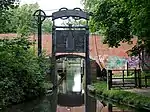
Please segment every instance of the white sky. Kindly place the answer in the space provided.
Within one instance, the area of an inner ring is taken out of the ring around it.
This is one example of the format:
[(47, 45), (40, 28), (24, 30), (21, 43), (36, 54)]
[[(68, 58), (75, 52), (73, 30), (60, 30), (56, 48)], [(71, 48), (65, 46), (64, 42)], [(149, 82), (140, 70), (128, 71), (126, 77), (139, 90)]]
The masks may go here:
[[(58, 11), (60, 8), (65, 7), (69, 9), (72, 9), (77, 7), (83, 9), (83, 4), (82, 6), (81, 0), (18, 0), (22, 3), (20, 3), (21, 5), (24, 4), (29, 4), (36, 3), (37, 1), (38, 5), (39, 3), (40, 9), (44, 10), (44, 12), (48, 15), (50, 15), (54, 12)], [(62, 20), (58, 19), (56, 20), (54, 21), (56, 21), (56, 25), (60, 25), (64, 22)]]
[[(50, 13), (54, 12), (63, 7), (65, 7), (69, 9), (72, 9), (78, 7), (82, 9), (83, 9), (83, 6), (81, 4), (81, 0), (21, 0), (21, 4), (27, 4), (36, 3), (37, 2), (42, 10), (44, 10), (47, 12), (45, 13), (52, 14)], [(52, 10), (50, 11), (46, 11), (47, 10)]]

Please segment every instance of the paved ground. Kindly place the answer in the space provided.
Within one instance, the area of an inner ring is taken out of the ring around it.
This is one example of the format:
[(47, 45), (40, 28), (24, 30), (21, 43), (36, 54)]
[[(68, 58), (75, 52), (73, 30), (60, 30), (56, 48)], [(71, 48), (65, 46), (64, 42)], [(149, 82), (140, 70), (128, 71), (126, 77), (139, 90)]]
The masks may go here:
[(150, 97), (150, 88), (145, 88), (137, 89), (139, 88), (135, 88), (126, 90), (127, 91), (135, 92), (135, 93), (139, 94)]
[[(127, 89), (124, 91), (129, 91), (134, 92), (138, 94), (139, 94), (150, 97), (150, 87), (146, 88), (144, 87), (140, 89), (138, 88)], [(117, 83), (121, 83), (123, 81), (119, 79), (116, 79), (112, 81), (115, 82), (117, 85)], [(129, 82), (127, 81), (125, 80), (125, 82)], [(129, 85), (131, 85), (130, 83)], [(134, 84), (133, 85), (134, 87)]]

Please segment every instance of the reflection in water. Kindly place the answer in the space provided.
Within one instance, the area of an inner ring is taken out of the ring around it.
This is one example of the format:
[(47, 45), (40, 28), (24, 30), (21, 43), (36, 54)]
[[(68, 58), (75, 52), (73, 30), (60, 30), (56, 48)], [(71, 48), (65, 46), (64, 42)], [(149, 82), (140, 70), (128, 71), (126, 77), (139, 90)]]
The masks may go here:
[(119, 105), (115, 103), (113, 105), (111, 101), (111, 103), (107, 101), (104, 101), (100, 100), (102, 101), (97, 100), (97, 108), (96, 112), (149, 112), (149, 110), (142, 109), (138, 109), (138, 110), (134, 108), (128, 107), (124, 105)]
[[(92, 111), (92, 108), (90, 112), (149, 112), (150, 111), (146, 110), (141, 109), (143, 110), (137, 110), (132, 108), (126, 107), (125, 106), (121, 107), (120, 106), (118, 107), (117, 105), (113, 105), (109, 103), (106, 103), (106, 105), (103, 101), (103, 104), (101, 101), (97, 100), (96, 103), (97, 101), (96, 107), (96, 111), (94, 111), (94, 109)], [(57, 106), (57, 112), (85, 112), (85, 107), (83, 104), (82, 106), (76, 107), (67, 107)], [(94, 108), (94, 107), (90, 107), (93, 108)]]
[(35, 100), (28, 102), (13, 106), (9, 108), (2, 111), (1, 109), (1, 112), (56, 112), (55, 108), (52, 108), (55, 106), (56, 108), (54, 101), (51, 101), (54, 99), (51, 99), (55, 96), (50, 95), (46, 95), (48, 96), (45, 96), (36, 100)]
[[(2, 112), (84, 112), (84, 108), (85, 108), (83, 104), (83, 106), (75, 107), (65, 107), (57, 106), (57, 111), (53, 110), (52, 107), (53, 106), (55, 107), (54, 103), (52, 99), (52, 96), (50, 95), (43, 97), (39, 99), (29, 102), (24, 103), (19, 105), (13, 106), (11, 108), (1, 111)], [(99, 102), (97, 99), (97, 104), (96, 108), (97, 106), (96, 112), (148, 112), (150, 111), (143, 110), (139, 111), (132, 109), (120, 109), (116, 106), (114, 104), (113, 106), (114, 107), (110, 108), (111, 107), (112, 105), (109, 105), (110, 107), (108, 108), (108, 106), (107, 106), (109, 104), (103, 102), (103, 104), (102, 104), (100, 100)], [(107, 104), (107, 105), (103, 105), (104, 104), (106, 104)], [(95, 111), (90, 111), (93, 112)]]
[[(66, 65), (66, 78), (63, 82), (63, 84), (59, 86), (58, 99), (58, 103), (60, 106), (67, 106), (69, 107), (80, 106), (84, 103), (83, 99), (84, 97), (82, 93), (81, 94), (82, 89), (81, 84), (81, 71), (80, 60), (73, 61), (71, 60), (70, 62), (70, 59)], [(63, 107), (61, 108), (65, 109)], [(64, 90), (66, 91), (61, 91)]]
[(72, 91), (75, 92), (80, 92), (82, 88), (81, 87), (81, 77), (80, 68), (76, 69), (76, 71), (74, 77), (74, 84), (72, 88)]
[[(57, 91), (54, 91), (56, 92), (52, 95), (48, 95), (46, 96), (33, 101), (27, 102), (19, 105), (13, 106), (7, 109), (2, 111), (0, 110), (2, 112), (84, 112), (85, 107), (86, 106), (82, 105), (78, 107), (66, 107), (58, 106), (57, 103)], [(59, 85), (59, 92), (64, 93), (69, 92), (67, 91), (75, 92), (79, 92), (82, 90), (81, 83), (81, 70), (79, 64), (69, 64), (71, 65), (67, 67), (67, 76), (66, 81), (65, 79), (60, 87)], [(92, 111), (90, 112), (138, 112), (137, 110), (131, 109), (118, 109), (120, 108), (114, 105), (109, 105), (101, 100), (102, 101), (97, 100), (96, 98), (92, 97), (90, 101), (89, 106), (91, 105), (91, 108), (95, 108), (96, 107), (95, 111), (91, 109)], [(149, 112), (145, 110), (141, 110), (143, 111), (138, 111), (141, 112)], [(92, 103), (94, 102), (95, 99), (96, 101), (96, 103)], [(57, 107), (57, 111), (56, 109)]]
[(81, 76), (77, 74), (76, 76), (75, 74), (74, 80), (74, 84), (72, 90), (72, 91), (76, 92), (80, 92), (81, 90)]
[(57, 106), (57, 112), (85, 112), (84, 107), (85, 109), (85, 106), (73, 107), (65, 107)]
[(66, 81), (65, 79), (59, 87), (59, 92), (64, 93), (80, 92), (82, 91), (82, 87), (81, 84), (82, 86), (81, 79), (81, 68), (80, 64), (77, 63), (75, 64), (70, 63), (66, 65), (67, 70), (66, 71)]

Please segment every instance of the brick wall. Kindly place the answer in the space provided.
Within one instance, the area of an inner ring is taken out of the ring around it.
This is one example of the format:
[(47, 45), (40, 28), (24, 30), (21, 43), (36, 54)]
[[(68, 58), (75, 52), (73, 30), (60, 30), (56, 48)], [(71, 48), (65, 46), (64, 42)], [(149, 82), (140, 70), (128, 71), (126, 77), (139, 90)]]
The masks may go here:
[[(113, 56), (121, 59), (128, 58), (128, 56), (126, 52), (133, 47), (134, 44), (135, 45), (136, 40), (134, 40), (132, 45), (129, 45), (126, 43), (121, 43), (121, 46), (117, 48), (109, 48), (108, 45), (102, 43), (102, 37), (100, 36), (94, 35), (90, 35), (89, 42), (90, 58), (94, 59), (99, 65), (100, 63), (100, 65), (105, 67), (108, 60), (108, 57)], [(50, 34), (44, 34), (42, 37), (42, 47), (44, 51), (45, 51), (47, 55), (51, 55), (52, 49), (52, 35)], [(0, 38), (10, 38), (16, 36), (16, 34), (0, 34)], [(36, 44), (37, 42), (37, 35), (31, 35), (30, 38), (31, 41), (36, 41)], [(34, 45), (35, 49), (37, 49), (37, 44), (35, 46)]]

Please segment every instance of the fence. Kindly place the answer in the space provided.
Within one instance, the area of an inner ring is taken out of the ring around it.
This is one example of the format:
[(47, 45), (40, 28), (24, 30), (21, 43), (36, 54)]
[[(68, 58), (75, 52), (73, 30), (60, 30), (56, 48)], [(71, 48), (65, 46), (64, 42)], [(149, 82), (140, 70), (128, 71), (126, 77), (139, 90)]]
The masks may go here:
[[(125, 70), (108, 70), (107, 79), (107, 83), (109, 91), (110, 89), (115, 87), (126, 88), (124, 87), (137, 88), (148, 87), (148, 79), (150, 79), (150, 76), (141, 76), (142, 71), (140, 70), (142, 69), (129, 69)], [(122, 73), (121, 77), (113, 77), (113, 72), (122, 72)], [(133, 73), (131, 78), (129, 75), (129, 72), (132, 72)], [(125, 74), (126, 71), (126, 76)], [(148, 71), (150, 71), (149, 69)]]

